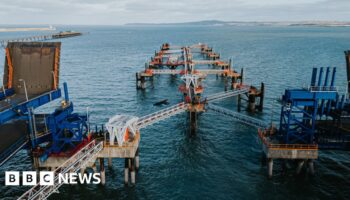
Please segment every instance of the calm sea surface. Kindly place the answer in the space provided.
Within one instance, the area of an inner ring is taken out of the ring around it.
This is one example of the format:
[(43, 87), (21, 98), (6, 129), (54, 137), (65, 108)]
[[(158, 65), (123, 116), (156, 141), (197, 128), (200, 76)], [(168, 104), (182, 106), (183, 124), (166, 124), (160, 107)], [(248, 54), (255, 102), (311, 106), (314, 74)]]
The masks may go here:
[[(266, 101), (263, 113), (257, 113), (253, 116), (269, 121), (279, 119), (279, 104), (275, 101), (283, 92), (285, 88), (302, 87), (310, 82), (312, 67), (321, 67), (334, 66), (338, 67), (336, 84), (344, 89), (346, 83), (344, 50), (350, 49), (350, 28), (304, 27), (192, 27), (175, 26), (160, 27), (95, 26), (57, 27), (61, 30), (75, 30), (89, 33), (82, 36), (62, 40), (60, 75), (60, 81), (68, 83), (71, 98), (77, 112), (85, 112), (87, 106), (91, 111), (91, 121), (95, 123), (104, 123), (114, 114), (127, 114), (141, 116), (162, 108), (152, 104), (167, 97), (172, 105), (178, 103), (183, 98), (176, 88), (181, 82), (179, 78), (168, 76), (157, 77), (154, 82), (154, 88), (149, 87), (145, 92), (137, 91), (135, 85), (135, 72), (144, 69), (144, 64), (164, 42), (179, 45), (187, 45), (201, 42), (213, 46), (215, 51), (221, 53), (222, 60), (232, 58), (235, 70), (244, 67), (246, 83), (257, 85), (264, 81), (266, 85)], [(261, 165), (261, 147), (258, 142), (256, 129), (235, 122), (210, 111), (199, 116), (197, 135), (191, 136), (188, 132), (187, 114), (181, 114), (141, 130), (140, 167), (136, 187), (123, 187), (123, 160), (114, 160), (112, 169), (106, 169), (107, 181), (106, 186), (92, 185), (62, 186), (59, 194), (51, 196), (50, 199), (330, 199), (350, 199), (350, 152), (332, 151), (322, 151), (315, 165), (316, 175), (312, 177), (307, 175), (295, 176), (295, 168), (290, 168), (285, 175), (281, 172), (281, 162), (275, 162), (273, 179), (269, 180), (266, 175), (266, 166)], [(13, 199), (26, 191), (27, 187), (4, 187), (4, 172), (10, 170), (31, 170), (31, 162), (24, 149), (5, 165), (0, 168), (0, 198), (5, 199)], [(224, 81), (213, 76), (205, 80), (205, 95), (224, 90)], [(0, 33), (0, 39), (48, 33), (21, 32), (23, 33)], [(235, 99), (230, 99), (216, 103), (230, 109), (235, 109)], [(37, 112), (51, 111), (59, 102), (54, 103), (37, 110)], [(4, 49), (0, 53), (0, 64), (4, 63)]]

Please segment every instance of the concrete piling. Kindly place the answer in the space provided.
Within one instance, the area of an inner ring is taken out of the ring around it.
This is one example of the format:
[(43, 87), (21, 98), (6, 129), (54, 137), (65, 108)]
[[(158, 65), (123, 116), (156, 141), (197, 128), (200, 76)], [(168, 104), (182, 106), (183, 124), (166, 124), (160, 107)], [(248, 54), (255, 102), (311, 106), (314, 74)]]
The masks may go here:
[(256, 96), (252, 94), (249, 94), (248, 99), (248, 110), (251, 112), (255, 112), (255, 108), (256, 104), (255, 105)]
[(101, 184), (104, 185), (105, 185), (106, 180), (105, 171), (104, 162), (104, 158), (100, 158), (99, 161), (100, 159), (100, 166), (101, 180)]
[(314, 168), (314, 164), (313, 160), (309, 159), (311, 160), (308, 160), (308, 165), (309, 173), (312, 175), (314, 175), (315, 172)]
[(191, 134), (195, 134), (196, 133), (197, 123), (197, 112), (189, 112), (189, 116), (190, 120), (189, 119), (190, 123), (190, 130)]
[(138, 170), (140, 165), (139, 156), (139, 147), (136, 152), (135, 159), (135, 169)]
[(261, 84), (260, 93), (258, 110), (261, 111), (263, 110), (264, 99), (264, 95), (265, 89), (263, 81)]
[(299, 161), (297, 165), (296, 174), (300, 174), (302, 168), (304, 164), (304, 160), (300, 160), (302, 161)]
[(136, 88), (139, 89), (145, 89), (146, 87), (146, 82), (145, 77), (140, 74), (142, 73), (136, 73)]
[(98, 171), (97, 170), (96, 163), (94, 163), (92, 167), (92, 169), (94, 173)]
[(79, 169), (81, 170), (80, 171), (80, 172), (82, 176), (85, 172), (85, 168), (83, 167)]
[(108, 168), (112, 168), (112, 158), (110, 156), (108, 159)]
[(237, 101), (237, 111), (240, 112), (241, 110), (241, 95), (239, 94), (237, 98), (238, 98)]
[(131, 160), (130, 174), (131, 180), (131, 184), (135, 184), (136, 183), (136, 179), (135, 166), (135, 158), (132, 158), (128, 160)]
[(124, 181), (125, 185), (127, 185), (129, 181), (129, 158), (125, 158), (125, 162), (124, 175)]
[(272, 158), (268, 158), (268, 177), (271, 178), (272, 178), (273, 174), (273, 159)]

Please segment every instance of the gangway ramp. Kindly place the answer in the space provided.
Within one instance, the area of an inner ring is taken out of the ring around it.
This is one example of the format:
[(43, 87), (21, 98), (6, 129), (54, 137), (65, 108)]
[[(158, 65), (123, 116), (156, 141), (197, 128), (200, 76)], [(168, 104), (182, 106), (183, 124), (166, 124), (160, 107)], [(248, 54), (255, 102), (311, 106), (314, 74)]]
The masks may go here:
[(71, 157), (64, 163), (54, 171), (54, 185), (42, 185), (38, 184), (34, 186), (24, 194), (17, 199), (22, 200), (39, 200), (46, 199), (52, 194), (58, 191), (58, 190), (64, 183), (59, 181), (59, 177), (58, 174), (63, 174), (77, 172), (82, 168), (86, 166), (92, 159), (96, 159), (98, 153), (102, 150), (103, 146), (103, 142), (97, 142), (94, 140), (88, 144), (76, 153)]
[(265, 122), (259, 119), (252, 117), (236, 112), (229, 110), (228, 109), (213, 105), (214, 104), (209, 104), (207, 107), (208, 109), (224, 115), (230, 117), (236, 121), (243, 123), (247, 125), (252, 126), (258, 128), (267, 128), (268, 126), (269, 125)]

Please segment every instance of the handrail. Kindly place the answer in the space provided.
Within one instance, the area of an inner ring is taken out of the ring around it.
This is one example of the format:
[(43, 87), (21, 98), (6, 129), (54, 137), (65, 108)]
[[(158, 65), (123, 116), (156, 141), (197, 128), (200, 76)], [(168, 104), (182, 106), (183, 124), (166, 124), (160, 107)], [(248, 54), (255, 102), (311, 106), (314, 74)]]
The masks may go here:
[(244, 85), (234, 90), (226, 92), (222, 92), (214, 94), (208, 97), (207, 98), (208, 101), (214, 101), (224, 99), (230, 97), (236, 96), (240, 94), (248, 93), (249, 91), (249, 86), (244, 86)]
[(64, 174), (70, 172), (77, 172), (80, 168), (88, 163), (93, 157), (93, 155), (95, 155), (102, 150), (103, 146), (103, 145), (102, 141), (96, 144), (96, 140), (94, 140), (88, 144), (75, 154), (67, 160), (59, 167), (55, 170), (54, 171), (55, 178), (54, 179), (54, 184), (52, 185), (42, 185), (38, 184), (34, 186), (26, 192), (20, 197), (18, 199), (22, 200), (23, 199), (28, 199), (32, 200), (37, 199), (44, 199), (48, 198), (51, 194), (58, 190), (59, 187), (63, 185), (63, 183), (59, 181), (58, 174)]
[(264, 129), (263, 130), (259, 128), (258, 131), (258, 135), (264, 145), (270, 149), (277, 150), (318, 150), (318, 145), (316, 144), (271, 144), (268, 140), (267, 142), (266, 134), (267, 136), (267, 131), (268, 130)]
[(180, 113), (186, 110), (188, 106), (188, 105), (183, 102), (180, 103), (175, 105), (161, 110), (144, 116), (139, 118), (137, 125), (139, 128), (143, 128), (154, 123), (172, 116)]
[(259, 128), (265, 128), (269, 125), (267, 123), (263, 121), (246, 115), (236, 112), (217, 106), (210, 104), (206, 107), (209, 109), (222, 114), (229, 116), (238, 121), (245, 124)]

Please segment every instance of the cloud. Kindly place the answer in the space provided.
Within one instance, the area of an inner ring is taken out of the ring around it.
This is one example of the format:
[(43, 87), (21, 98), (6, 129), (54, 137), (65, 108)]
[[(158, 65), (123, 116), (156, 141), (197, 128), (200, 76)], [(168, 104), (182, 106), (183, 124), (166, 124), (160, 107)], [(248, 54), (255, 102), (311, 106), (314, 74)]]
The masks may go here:
[(214, 19), (232, 21), (286, 21), (309, 20), (341, 20), (345, 21), (350, 19), (350, 4), (348, 0), (269, 0), (268, 2), (259, 0), (175, 0), (99, 0), (62, 0), (58, 1), (40, 0), (1, 0), (0, 5), (0, 23), (3, 24), (121, 24), (133, 22), (144, 22), (155, 23), (193, 21)]

